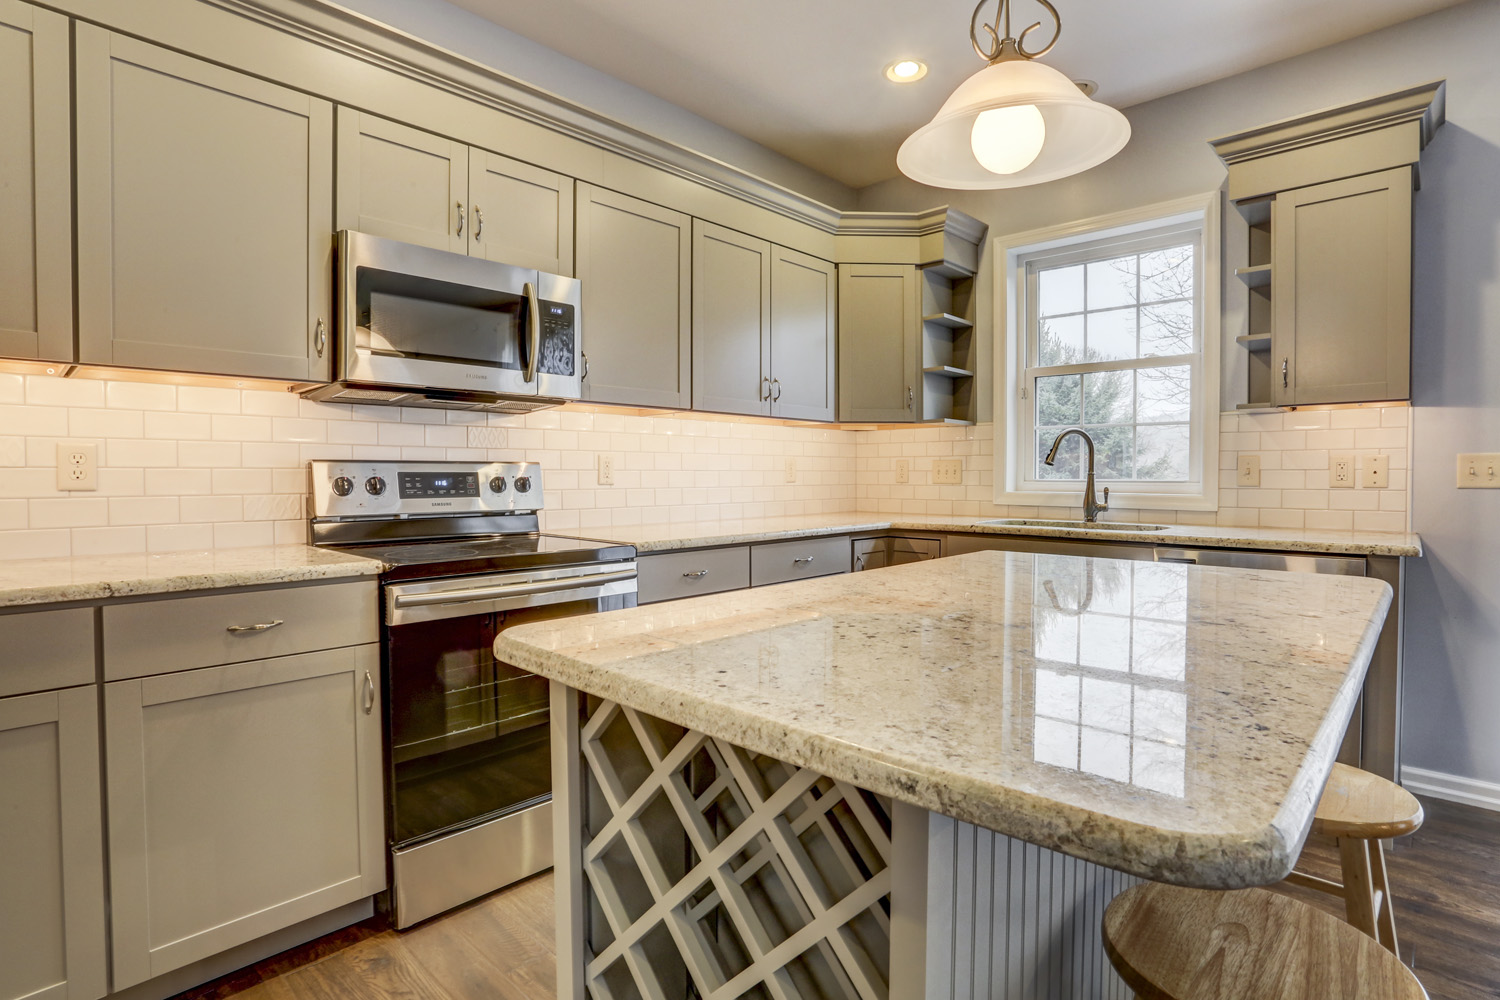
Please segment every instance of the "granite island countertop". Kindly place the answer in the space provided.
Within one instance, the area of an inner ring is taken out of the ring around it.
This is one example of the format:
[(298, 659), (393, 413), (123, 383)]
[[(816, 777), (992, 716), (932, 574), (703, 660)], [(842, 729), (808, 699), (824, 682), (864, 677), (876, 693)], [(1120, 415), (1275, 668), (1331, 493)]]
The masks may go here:
[[(615, 527), (588, 533), (636, 547), (641, 554), (836, 534), (885, 531), (953, 532), (1201, 547), (1359, 555), (1415, 557), (1422, 555), (1421, 538), (1414, 533), (1249, 527), (1230, 527), (1171, 524), (1161, 531), (1129, 530), (1106, 514), (1099, 523), (1066, 528), (985, 523), (998, 520), (990, 516), (944, 515), (898, 515), (857, 511), (758, 518), (667, 522)], [(1149, 522), (1149, 511), (1141, 519)]]
[(933, 811), (1143, 877), (1194, 886), (1227, 888), (1276, 882), (1291, 870), (1355, 703), (1392, 595), (1389, 586), (1373, 579), (1002, 552), (980, 552), (934, 561), (521, 626), (496, 637), (497, 657), (574, 688)]
[(15, 560), (0, 560), (0, 607), (28, 606), (178, 592), (377, 576), (384, 566), (378, 561), (305, 545), (286, 545), (161, 553)]

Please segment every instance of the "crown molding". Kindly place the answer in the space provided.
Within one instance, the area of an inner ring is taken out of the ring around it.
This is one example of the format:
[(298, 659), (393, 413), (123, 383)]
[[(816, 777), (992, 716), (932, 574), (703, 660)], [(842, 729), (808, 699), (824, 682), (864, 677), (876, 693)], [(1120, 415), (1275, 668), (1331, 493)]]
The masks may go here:
[(1437, 128), (1444, 123), (1446, 81), (1437, 81), (1350, 104), (1320, 110), (1211, 140), (1210, 144), (1226, 164), (1234, 164), (1412, 122), (1419, 123), (1419, 151), (1428, 144)]

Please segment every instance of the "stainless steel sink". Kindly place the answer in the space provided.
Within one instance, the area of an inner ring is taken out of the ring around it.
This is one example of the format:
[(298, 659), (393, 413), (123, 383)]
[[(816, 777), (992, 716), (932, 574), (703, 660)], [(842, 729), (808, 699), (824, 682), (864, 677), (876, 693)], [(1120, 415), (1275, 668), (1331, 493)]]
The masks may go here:
[(977, 526), (1003, 526), (1056, 528), (1146, 532), (1167, 530), (1167, 525), (1117, 522), (1088, 522), (1081, 520), (1050, 520), (1015, 518), (1002, 518), (977, 522)]

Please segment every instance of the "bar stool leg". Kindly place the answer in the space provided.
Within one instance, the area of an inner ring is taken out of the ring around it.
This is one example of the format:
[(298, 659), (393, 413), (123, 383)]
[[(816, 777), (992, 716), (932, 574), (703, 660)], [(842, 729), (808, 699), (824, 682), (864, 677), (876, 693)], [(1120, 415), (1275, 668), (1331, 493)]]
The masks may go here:
[(1380, 941), (1376, 923), (1375, 883), (1372, 873), (1368, 841), (1349, 837), (1343, 837), (1338, 840), (1340, 854), (1346, 906), (1347, 922)]
[(1375, 889), (1380, 893), (1381, 905), (1377, 915), (1378, 939), (1383, 946), (1399, 957), (1392, 896), (1388, 882), (1383, 847), (1381, 840), (1374, 840), (1369, 846), (1372, 875)]

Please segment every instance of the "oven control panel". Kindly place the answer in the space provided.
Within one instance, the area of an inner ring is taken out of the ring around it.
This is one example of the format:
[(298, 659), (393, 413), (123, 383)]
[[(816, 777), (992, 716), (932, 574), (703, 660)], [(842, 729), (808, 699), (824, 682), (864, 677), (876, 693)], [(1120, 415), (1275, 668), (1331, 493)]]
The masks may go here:
[(481, 513), (530, 513), (544, 508), (541, 467), (535, 462), (481, 462), (334, 461), (322, 460), (309, 462), (309, 506), (313, 517), (343, 517)]

